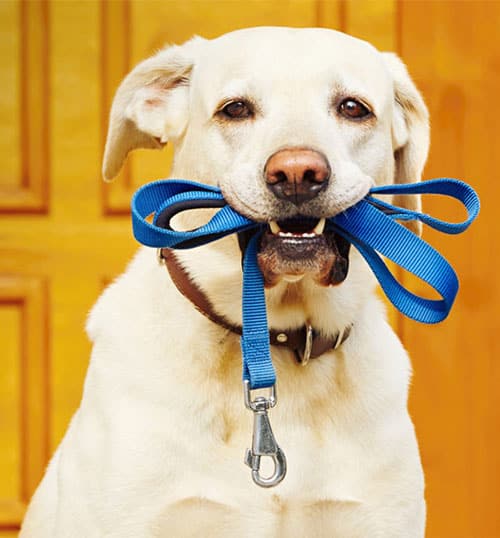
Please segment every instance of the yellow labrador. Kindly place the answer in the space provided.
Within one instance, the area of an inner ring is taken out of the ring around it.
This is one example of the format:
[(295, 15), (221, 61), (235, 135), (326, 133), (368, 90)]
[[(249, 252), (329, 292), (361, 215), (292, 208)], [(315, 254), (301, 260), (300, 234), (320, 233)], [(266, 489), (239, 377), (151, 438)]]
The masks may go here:
[[(238, 328), (241, 324), (241, 250), (245, 248), (245, 237), (232, 237), (171, 257), (168, 271), (151, 248), (142, 248), (122, 276), (105, 291), (90, 314), (87, 330), (94, 346), (80, 406), (31, 503), (21, 534), (22, 538), (284, 537), (393, 538), (423, 537), (425, 522), (424, 480), (413, 426), (407, 411), (407, 394), (411, 370), (408, 355), (387, 322), (384, 308), (375, 293), (375, 280), (359, 254), (324, 228), (324, 219), (357, 202), (373, 184), (419, 181), (428, 148), (428, 113), (401, 60), (345, 34), (325, 29), (255, 28), (237, 31), (213, 40), (194, 38), (183, 45), (168, 47), (138, 65), (123, 81), (113, 103), (103, 168), (106, 179), (116, 175), (130, 150), (141, 147), (161, 149), (169, 140), (176, 147), (172, 176), (220, 185), (229, 203), (245, 216), (270, 223), (260, 245), (259, 262), (265, 278), (270, 329), (277, 335), (271, 350), (277, 371), (280, 402), (271, 413), (274, 432), (288, 459), (288, 477), (274, 489), (255, 486), (242, 458), (251, 441), (252, 415), (243, 405)], [(286, 339), (297, 339), (309, 327), (322, 348), (308, 361), (301, 343), (287, 346)], [(179, 226), (195, 227), (198, 216), (179, 219)], [(194, 294), (202, 297), (206, 307), (200, 307)]]

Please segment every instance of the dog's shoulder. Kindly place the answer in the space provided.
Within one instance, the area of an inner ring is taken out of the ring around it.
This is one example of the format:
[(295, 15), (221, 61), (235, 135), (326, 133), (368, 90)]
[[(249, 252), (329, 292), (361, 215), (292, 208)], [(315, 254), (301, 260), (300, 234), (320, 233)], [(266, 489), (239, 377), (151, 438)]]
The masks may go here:
[(102, 293), (90, 311), (86, 325), (86, 332), (93, 343), (106, 332), (123, 331), (127, 325), (133, 322), (140, 323), (148, 313), (157, 311), (156, 303), (162, 303), (157, 299), (163, 295), (169, 282), (164, 270), (157, 263), (152, 249), (144, 247), (139, 249), (128, 265), (125, 271), (110, 283)]

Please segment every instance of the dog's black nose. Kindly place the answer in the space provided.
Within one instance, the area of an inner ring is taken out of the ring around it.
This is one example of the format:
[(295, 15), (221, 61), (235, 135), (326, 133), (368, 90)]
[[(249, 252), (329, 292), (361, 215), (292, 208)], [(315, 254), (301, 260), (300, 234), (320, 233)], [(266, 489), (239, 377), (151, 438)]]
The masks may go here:
[(264, 174), (268, 187), (278, 198), (286, 200), (294, 204), (299, 205), (314, 198), (327, 186), (331, 173), (329, 165), (325, 156), (317, 151), (305, 148), (288, 148), (277, 151), (269, 158), (264, 169)]

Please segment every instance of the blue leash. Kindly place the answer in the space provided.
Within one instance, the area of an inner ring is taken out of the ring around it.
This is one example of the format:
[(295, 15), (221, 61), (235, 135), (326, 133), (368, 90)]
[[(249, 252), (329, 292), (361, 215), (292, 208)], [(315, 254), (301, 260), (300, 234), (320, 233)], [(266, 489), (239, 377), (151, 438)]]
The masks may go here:
[[(132, 219), (134, 235), (139, 242), (151, 247), (184, 249), (196, 247), (234, 233), (256, 229), (246, 249), (243, 262), (243, 327), (241, 341), (246, 406), (254, 412), (254, 430), (252, 448), (246, 451), (245, 462), (251, 468), (254, 482), (263, 487), (272, 487), (282, 481), (286, 473), (286, 457), (274, 438), (267, 413), (276, 403), (276, 377), (271, 358), (263, 277), (258, 266), (257, 257), (260, 235), (267, 225), (252, 221), (238, 213), (225, 202), (220, 189), (189, 181), (168, 179), (158, 181), (142, 186), (132, 198)], [(433, 248), (398, 222), (417, 220), (443, 233), (458, 234), (466, 230), (478, 214), (480, 205), (478, 197), (472, 188), (459, 180), (443, 178), (420, 183), (374, 187), (366, 197), (343, 212), (327, 220), (327, 225), (354, 245), (366, 260), (392, 304), (406, 316), (423, 323), (438, 323), (448, 315), (458, 291), (458, 278), (449, 263)], [(391, 205), (372, 195), (404, 195), (437, 194), (454, 198), (463, 204), (467, 211), (467, 219), (459, 223), (450, 223), (425, 214)], [(432, 300), (413, 294), (397, 281), (387, 267), (381, 256), (385, 257), (415, 275), (435, 289), (441, 298)], [(191, 231), (175, 231), (169, 222), (178, 212), (195, 208), (218, 208), (217, 212), (205, 225)], [(273, 475), (267, 478), (260, 476), (260, 459), (263, 455), (273, 458), (275, 469)], [(251, 390), (270, 387), (270, 398), (259, 396), (252, 401)], [(145, 220), (151, 213), (155, 215), (153, 224)]]
[[(435, 249), (396, 221), (417, 220), (443, 233), (458, 234), (466, 230), (478, 214), (480, 206), (478, 196), (470, 186), (458, 180), (443, 178), (412, 184), (373, 187), (368, 196), (343, 212), (327, 220), (328, 224), (355, 246), (365, 258), (392, 304), (406, 316), (423, 323), (438, 323), (448, 316), (458, 290), (458, 279), (452, 267)], [(132, 218), (134, 235), (139, 242), (151, 247), (184, 249), (191, 248), (249, 229), (263, 230), (265, 225), (250, 220), (238, 213), (225, 202), (220, 189), (189, 181), (161, 180), (145, 185), (136, 192), (132, 201)], [(262, 276), (257, 264), (257, 247), (260, 234), (256, 232), (245, 252), (243, 278), (243, 326), (242, 347), (244, 366), (244, 379), (248, 380), (252, 389), (272, 386), (276, 381), (270, 355), (267, 319)], [(373, 195), (394, 195), (437, 194), (454, 198), (464, 205), (468, 214), (467, 219), (459, 224), (443, 221), (426, 214), (394, 206), (373, 197)], [(402, 286), (389, 271), (381, 255), (417, 276), (437, 291), (442, 299), (432, 300), (417, 296)], [(203, 207), (220, 208), (206, 225), (191, 231), (177, 231), (171, 228), (170, 219), (180, 211)], [(156, 214), (154, 222), (150, 223), (144, 219), (152, 213)], [(164, 222), (158, 222), (159, 216)]]

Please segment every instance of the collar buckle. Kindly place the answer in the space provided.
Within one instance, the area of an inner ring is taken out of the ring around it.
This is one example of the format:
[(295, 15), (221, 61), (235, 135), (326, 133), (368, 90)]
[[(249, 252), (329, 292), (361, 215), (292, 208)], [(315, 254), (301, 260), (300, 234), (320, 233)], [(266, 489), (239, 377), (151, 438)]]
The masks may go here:
[(296, 354), (298, 362), (303, 366), (306, 366), (309, 362), (312, 353), (314, 338), (314, 330), (310, 322), (308, 320), (305, 325), (306, 336), (305, 337), (305, 344), (303, 352), (296, 350)]

